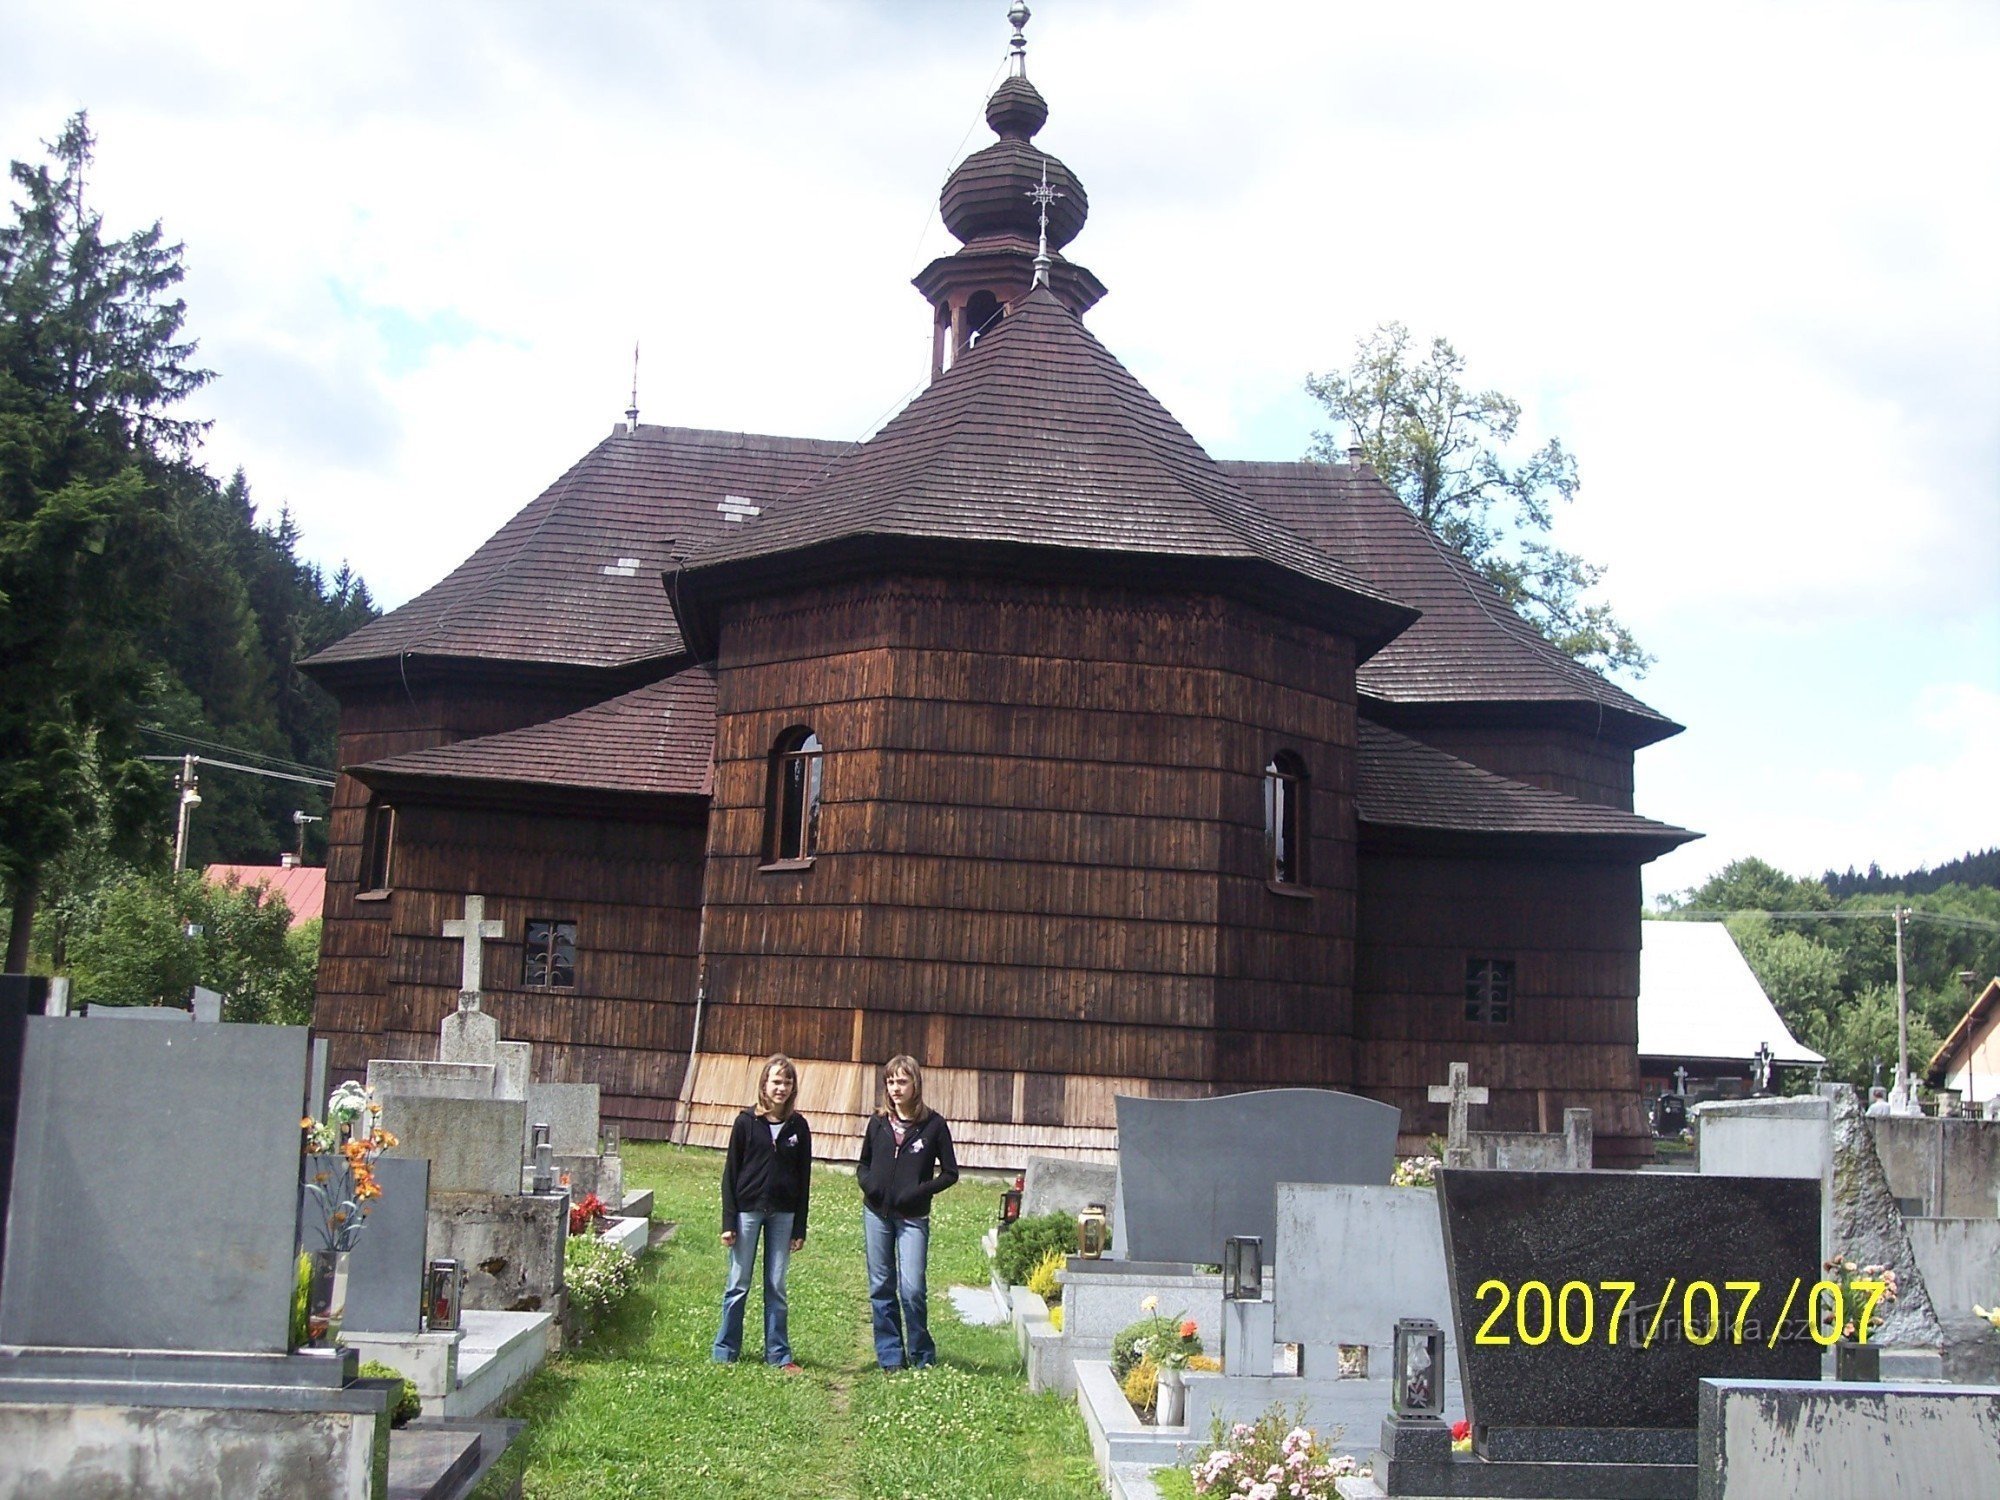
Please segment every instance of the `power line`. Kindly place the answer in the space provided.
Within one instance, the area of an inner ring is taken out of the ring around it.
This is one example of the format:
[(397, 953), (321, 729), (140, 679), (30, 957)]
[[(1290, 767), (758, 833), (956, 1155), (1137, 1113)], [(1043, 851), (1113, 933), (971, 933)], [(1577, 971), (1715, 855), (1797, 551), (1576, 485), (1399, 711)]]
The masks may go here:
[[(334, 780), (326, 777), (296, 774), (235, 763), (206, 756), (192, 756), (193, 760), (200, 765), (230, 769), (287, 781), (307, 784), (324, 788), (332, 788), (337, 784)], [(148, 761), (163, 762), (181, 762), (191, 757), (165, 755), (148, 755), (140, 758)]]
[[(1894, 919), (1896, 908), (1838, 911), (1768, 911), (1752, 908), (1746, 909), (1677, 913), (1663, 920), (1702, 921), (1720, 921), (1732, 918), (1759, 916), (1779, 920), (1835, 920)], [(1904, 908), (1905, 920), (1931, 922), (2000, 934), (2000, 923), (1908, 907)]]
[(203, 739), (153, 725), (141, 725), (141, 731), (163, 739), (208, 750), (217, 751), (302, 773), (328, 774), (329, 768), (252, 750), (240, 746)]

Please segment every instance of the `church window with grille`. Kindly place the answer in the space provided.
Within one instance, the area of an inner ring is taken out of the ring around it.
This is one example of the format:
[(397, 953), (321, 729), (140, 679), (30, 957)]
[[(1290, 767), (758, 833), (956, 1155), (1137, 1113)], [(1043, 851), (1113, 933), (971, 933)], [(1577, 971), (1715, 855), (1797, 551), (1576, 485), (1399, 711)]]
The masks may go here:
[(810, 728), (800, 726), (787, 730), (776, 742), (771, 753), (767, 807), (766, 857), (773, 864), (811, 860), (817, 850), (823, 763), (822, 743)]
[(528, 988), (573, 989), (576, 952), (576, 922), (550, 919), (531, 919), (527, 922), (523, 984)]
[(1510, 960), (1473, 958), (1466, 961), (1465, 1016), (1468, 1021), (1485, 1024), (1502, 1024), (1511, 1021), (1515, 980), (1515, 964)]

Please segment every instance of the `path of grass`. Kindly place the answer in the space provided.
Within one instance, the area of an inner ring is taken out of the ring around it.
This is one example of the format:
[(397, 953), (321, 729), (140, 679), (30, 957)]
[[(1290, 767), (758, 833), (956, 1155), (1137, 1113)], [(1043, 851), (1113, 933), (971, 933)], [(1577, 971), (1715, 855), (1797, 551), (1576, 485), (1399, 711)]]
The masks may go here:
[(942, 1359), (937, 1368), (887, 1377), (876, 1371), (868, 1323), (858, 1195), (850, 1174), (817, 1169), (811, 1237), (789, 1272), (790, 1338), (806, 1375), (787, 1377), (759, 1363), (761, 1293), (751, 1295), (743, 1362), (723, 1367), (709, 1361), (725, 1267), (719, 1240), (719, 1153), (628, 1142), (627, 1180), (656, 1189), (655, 1216), (679, 1223), (677, 1236), (647, 1257), (640, 1284), (584, 1349), (553, 1359), (507, 1410), (530, 1425), (501, 1482), (519, 1473), (527, 1497), (670, 1497), (675, 1500), (1080, 1500), (1102, 1494), (1076, 1407), (1053, 1396), (1029, 1396), (1008, 1329), (969, 1327), (958, 1320), (945, 1290), (951, 1284), (985, 1284), (985, 1259), (977, 1241), (996, 1216), (998, 1185), (967, 1180), (937, 1200), (930, 1259), (931, 1321)]

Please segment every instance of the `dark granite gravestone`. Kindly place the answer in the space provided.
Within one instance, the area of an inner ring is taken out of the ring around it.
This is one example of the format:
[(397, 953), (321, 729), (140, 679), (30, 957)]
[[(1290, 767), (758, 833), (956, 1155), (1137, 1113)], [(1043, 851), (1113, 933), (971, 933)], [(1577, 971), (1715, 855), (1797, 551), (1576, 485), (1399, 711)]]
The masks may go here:
[[(430, 1162), (382, 1156), (372, 1168), (383, 1193), (373, 1203), (351, 1254), (344, 1328), (357, 1332), (419, 1333), (427, 1243)], [(325, 1247), (323, 1216), (310, 1193), (302, 1195), (300, 1244), (306, 1250)], [(323, 1169), (336, 1174), (340, 1161), (332, 1157), (307, 1158), (307, 1174)]]
[(1692, 1463), (1699, 1379), (1813, 1380), (1819, 1375), (1822, 1351), (1805, 1322), (1812, 1288), (1821, 1275), (1819, 1184), (1805, 1180), (1634, 1173), (1527, 1173), (1444, 1170), (1438, 1188), (1464, 1393), (1479, 1453), (1494, 1460)]
[(0, 1274), (4, 1274), (4, 1229), (8, 1212), (16, 1123), (19, 1114), (21, 1063), (27, 1017), (44, 1013), (49, 980), (36, 975), (0, 974)]
[(1269, 1259), (1276, 1242), (1275, 1188), (1278, 1182), (1388, 1184), (1401, 1112), (1380, 1102), (1328, 1090), (1302, 1088), (1259, 1091), (1191, 1101), (1119, 1096), (1119, 1187), (1123, 1252), (1129, 1260), (1219, 1264), (1226, 1237), (1261, 1235)]
[(284, 1353), (288, 1347), (295, 1262), (300, 1153), (299, 1108), (307, 1071), (307, 1032), (303, 1027), (186, 1023), (174, 1026), (109, 1026), (34, 1016), (27, 1023), (6, 1259), (0, 1282), (0, 1343), (70, 1349)]

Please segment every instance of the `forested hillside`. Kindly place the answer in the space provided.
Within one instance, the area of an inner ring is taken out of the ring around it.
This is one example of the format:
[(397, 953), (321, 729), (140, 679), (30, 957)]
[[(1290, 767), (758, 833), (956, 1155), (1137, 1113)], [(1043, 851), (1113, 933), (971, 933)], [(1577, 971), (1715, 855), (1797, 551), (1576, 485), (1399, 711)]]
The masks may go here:
[[(82, 113), (67, 122), (41, 163), (13, 162), (11, 219), (0, 227), (0, 662), (0, 905), (7, 911), (7, 969), (62, 963), (68, 938), (95, 926), (110, 889), (165, 864), (174, 827), (174, 766), (158, 758), (191, 752), (269, 769), (330, 775), (335, 709), (297, 670), (298, 661), (376, 614), (364, 583), (344, 567), (331, 576), (300, 556), (300, 537), (286, 512), (260, 515), (244, 475), (218, 480), (201, 462), (202, 424), (186, 417), (186, 400), (214, 378), (183, 333), (181, 249), (159, 225), (111, 237), (87, 195), (93, 140)], [(325, 793), (313, 785), (203, 766), (187, 862), (270, 862), (297, 842), (293, 811), (323, 813)]]

